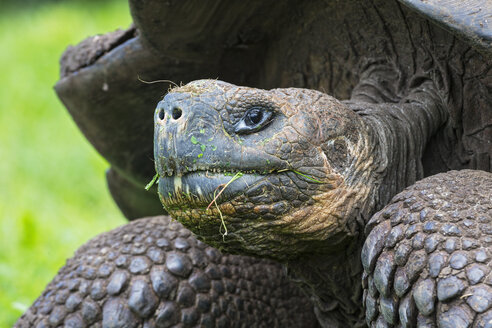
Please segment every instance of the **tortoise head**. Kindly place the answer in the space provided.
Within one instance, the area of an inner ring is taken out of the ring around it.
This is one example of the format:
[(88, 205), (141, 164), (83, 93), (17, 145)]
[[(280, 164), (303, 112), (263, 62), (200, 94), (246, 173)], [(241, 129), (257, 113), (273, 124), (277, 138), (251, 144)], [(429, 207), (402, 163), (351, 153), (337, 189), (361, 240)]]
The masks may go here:
[(158, 188), (161, 201), (167, 211), (206, 242), (229, 252), (256, 255), (283, 260), (296, 257), (306, 251), (329, 252), (344, 244), (347, 237), (357, 234), (356, 217), (367, 207), (373, 187), (371, 182), (372, 162), (368, 130), (361, 118), (336, 99), (316, 91), (295, 88), (266, 90), (238, 86), (215, 80), (199, 80), (171, 90), (158, 105), (155, 114), (154, 150), (156, 169), (159, 175)]

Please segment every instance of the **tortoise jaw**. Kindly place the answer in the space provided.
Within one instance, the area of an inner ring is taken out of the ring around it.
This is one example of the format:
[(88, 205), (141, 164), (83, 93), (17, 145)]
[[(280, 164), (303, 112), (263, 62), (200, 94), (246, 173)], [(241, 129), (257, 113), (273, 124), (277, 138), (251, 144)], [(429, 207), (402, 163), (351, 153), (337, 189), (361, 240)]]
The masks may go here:
[(234, 172), (225, 172), (221, 173), (203, 170), (205, 171), (196, 171), (187, 173), (181, 176), (176, 175), (170, 176), (163, 175), (159, 177), (158, 190), (160, 199), (164, 207), (171, 208), (178, 206), (197, 207), (203, 207), (210, 204), (221, 190), (223, 190), (219, 197), (216, 199), (217, 203), (222, 203), (232, 199), (242, 193), (248, 188), (266, 176), (254, 173), (244, 173), (240, 171)]

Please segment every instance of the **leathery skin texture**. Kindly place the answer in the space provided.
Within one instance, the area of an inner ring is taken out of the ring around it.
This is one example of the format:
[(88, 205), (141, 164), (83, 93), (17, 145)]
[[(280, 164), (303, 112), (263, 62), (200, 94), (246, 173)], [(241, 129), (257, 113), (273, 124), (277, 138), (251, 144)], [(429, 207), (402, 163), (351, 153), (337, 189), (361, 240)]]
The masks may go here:
[(182, 225), (166, 216), (140, 219), (94, 238), (79, 249), (47, 287), (43, 293), (17, 322), (15, 327), (213, 327), (316, 327), (317, 323), (308, 299), (286, 277), (280, 265), (270, 261), (241, 256), (225, 255), (199, 241)]
[(367, 324), (371, 327), (434, 327), (451, 328), (478, 327), (483, 328), (492, 326), (492, 275), (491, 271), (492, 241), (492, 174), (481, 171), (462, 170), (444, 173), (425, 178), (396, 196), (385, 208), (372, 217), (366, 228), (368, 235), (362, 251), (364, 298)]

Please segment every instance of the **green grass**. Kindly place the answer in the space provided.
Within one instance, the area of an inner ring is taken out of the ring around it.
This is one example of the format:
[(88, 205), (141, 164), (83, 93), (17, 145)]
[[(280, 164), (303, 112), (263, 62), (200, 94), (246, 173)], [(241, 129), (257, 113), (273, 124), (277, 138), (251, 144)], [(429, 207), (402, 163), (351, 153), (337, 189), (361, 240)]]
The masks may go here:
[(58, 78), (58, 59), (67, 45), (76, 43), (88, 36), (113, 30), (119, 27), (126, 28), (131, 21), (126, 0), (114, 1), (81, 1), (45, 2), (32, 7), (9, 7), (0, 12), (0, 192), (0, 327), (9, 327), (35, 299), (54, 276), (58, 270), (77, 248), (90, 238), (125, 222), (109, 195), (105, 183), (104, 172), (108, 165), (93, 149), (78, 130), (68, 114), (56, 97), (52, 87)]

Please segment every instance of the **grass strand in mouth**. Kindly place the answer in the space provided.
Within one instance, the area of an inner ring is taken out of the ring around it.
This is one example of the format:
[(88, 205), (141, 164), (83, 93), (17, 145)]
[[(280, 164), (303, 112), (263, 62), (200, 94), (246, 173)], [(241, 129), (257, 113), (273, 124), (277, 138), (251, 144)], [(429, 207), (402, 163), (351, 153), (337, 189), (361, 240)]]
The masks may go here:
[(231, 183), (240, 178), (244, 175), (243, 174), (242, 172), (237, 172), (223, 187), (218, 194), (216, 194), (217, 188), (214, 192), (214, 197), (210, 204), (208, 205), (207, 210), (209, 210), (212, 205), (213, 204), (215, 203), (217, 205), (216, 201), (218, 198), (222, 193)]
[[(212, 205), (214, 203), (219, 214), (221, 221), (221, 225), (219, 229), (219, 231), (224, 239), (228, 232), (222, 213), (216, 201), (217, 201), (218, 198), (222, 193), (231, 183), (240, 178), (243, 176), (243, 172), (237, 172), (223, 187), (218, 194), (217, 191), (218, 187), (214, 192), (214, 197), (212, 201), (208, 206), (206, 210), (209, 210)], [(222, 233), (222, 226), (224, 229), (224, 233)]]
[(147, 190), (148, 191), (155, 183), (159, 177), (159, 173), (156, 173), (151, 181), (145, 186), (145, 190)]
[(295, 173), (307, 179), (319, 184), (325, 184), (325, 182), (318, 180), (312, 177), (307, 175), (307, 174), (302, 173), (293, 169), (281, 169), (283, 170), (275, 171), (278, 173), (290, 171)]
[(307, 175), (302, 173), (295, 170), (290, 170), (293, 172), (306, 178), (307, 179), (311, 180), (312, 181), (320, 184), (324, 184), (326, 182), (323, 182)]
[[(221, 211), (218, 205), (215, 201), (215, 195), (216, 191), (214, 191), (214, 199), (215, 205), (220, 217), (221, 221), (221, 225), (219, 228), (219, 232), (222, 236), (223, 237), (223, 241), (225, 241), (225, 237), (228, 233), (227, 227), (226, 227), (224, 219)], [(224, 233), (222, 233), (222, 227), (224, 227)]]

